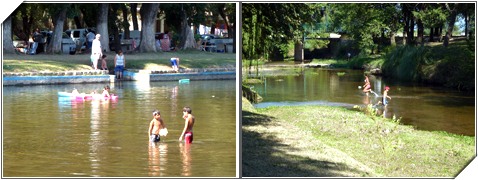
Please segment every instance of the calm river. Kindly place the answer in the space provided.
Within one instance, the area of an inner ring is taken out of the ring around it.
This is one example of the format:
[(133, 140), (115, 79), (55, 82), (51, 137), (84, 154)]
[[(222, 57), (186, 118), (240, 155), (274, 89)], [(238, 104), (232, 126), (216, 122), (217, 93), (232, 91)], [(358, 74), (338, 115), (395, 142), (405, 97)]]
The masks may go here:
[[(236, 177), (236, 81), (228, 81), (192, 81), (188, 84), (178, 84), (178, 82), (154, 82), (148, 83), (126, 82), (110, 84), (111, 92), (119, 96), (119, 100), (107, 101), (90, 100), (80, 101), (58, 98), (57, 91), (70, 91), (75, 88), (82, 92), (100, 91), (105, 84), (79, 84), (13, 87), (3, 86), (3, 116), (2, 120), (3, 138), (3, 177), (146, 177), (151, 176), (174, 177)], [(168, 136), (161, 138), (161, 142), (154, 144), (148, 142), (148, 127), (154, 109), (159, 109), (169, 131)], [(193, 144), (186, 145), (177, 141), (184, 126), (181, 109), (185, 106), (190, 106), (196, 118)]]
[(363, 86), (364, 82), (363, 71), (359, 70), (325, 69), (296, 69), (296, 70), (284, 69), (279, 72), (295, 71), (294, 75), (283, 75), (265, 76), (266, 83), (255, 85), (254, 89), (263, 97), (263, 102), (254, 105), (259, 108), (270, 106), (295, 105), (318, 105), (339, 106), (351, 108), (356, 105), (364, 106), (370, 103), (375, 104), (380, 100), (385, 86), (390, 86), (389, 96), (392, 98), (385, 110), (385, 116), (389, 118), (395, 115), (397, 118), (401, 117), (401, 123), (414, 126), (418, 129), (432, 131), (446, 131), (452, 133), (471, 136), (475, 136), (475, 97), (473, 93), (466, 94), (453, 90), (416, 84), (394, 82), (374, 76), (370, 76), (372, 88), (379, 96), (371, 95), (369, 97), (365, 96), (359, 86)]

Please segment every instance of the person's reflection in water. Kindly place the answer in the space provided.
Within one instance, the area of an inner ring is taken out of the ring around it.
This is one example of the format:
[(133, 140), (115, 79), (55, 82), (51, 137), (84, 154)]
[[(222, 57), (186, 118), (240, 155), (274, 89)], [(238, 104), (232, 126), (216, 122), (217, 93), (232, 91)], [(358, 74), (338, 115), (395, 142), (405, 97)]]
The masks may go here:
[(171, 115), (172, 113), (171, 119), (176, 119), (176, 116), (175, 116), (177, 113), (176, 109), (177, 110), (178, 105), (177, 101), (178, 101), (177, 97), (178, 95), (178, 91), (179, 87), (177, 86), (176, 86), (172, 89), (171, 96), (171, 108), (172, 110)]
[(149, 170), (148, 175), (151, 176), (162, 176), (164, 171), (166, 171), (167, 157), (168, 148), (168, 144), (164, 143), (149, 143), (149, 159), (148, 157), (149, 163)]
[(368, 96), (363, 96), (363, 104), (367, 106), (370, 104), (371, 104), (370, 97)]
[(101, 139), (100, 128), (101, 124), (100, 119), (101, 119), (100, 114), (100, 103), (102, 102), (94, 100), (96, 101), (91, 101), (91, 114), (90, 129), (91, 129), (89, 146), (90, 150), (90, 155), (89, 157), (91, 164), (92, 175), (95, 176), (100, 172), (100, 157), (99, 153), (101, 146)]
[(182, 167), (182, 171), (181, 175), (184, 176), (191, 176), (191, 160), (192, 162), (191, 153), (191, 145), (193, 144), (187, 143), (179, 143), (179, 145), (181, 153)]

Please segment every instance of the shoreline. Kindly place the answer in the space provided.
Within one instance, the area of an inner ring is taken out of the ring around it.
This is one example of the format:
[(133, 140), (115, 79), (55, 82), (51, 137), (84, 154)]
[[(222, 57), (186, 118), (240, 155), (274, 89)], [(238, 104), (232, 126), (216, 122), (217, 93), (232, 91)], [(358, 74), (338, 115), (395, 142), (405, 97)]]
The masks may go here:
[[(3, 73), (2, 82), (3, 86), (32, 85), (44, 85), (67, 84), (92, 83), (98, 83), (113, 82), (117, 81), (114, 74), (109, 74), (107, 70), (84, 70), (82, 71), (71, 71), (49, 72), (13, 72)], [(181, 71), (177, 73), (169, 70), (137, 70), (133, 69), (124, 71), (124, 81), (176, 81), (181, 79), (202, 80), (213, 80), (236, 79), (236, 74), (235, 69), (225, 68), (200, 68), (198, 69), (181, 69)]]
[[(252, 177), (260, 176), (283, 177), (293, 176), (310, 177), (448, 177), (456, 177), (475, 156), (475, 137), (464, 136), (438, 131), (428, 131), (418, 130), (410, 126), (400, 124), (394, 121), (339, 107), (317, 106), (288, 106), (261, 108), (256, 108), (248, 100), (243, 97), (242, 102), (243, 123), (242, 127), (243, 139), (243, 176)], [(289, 164), (288, 168), (282, 168), (284, 164)]]

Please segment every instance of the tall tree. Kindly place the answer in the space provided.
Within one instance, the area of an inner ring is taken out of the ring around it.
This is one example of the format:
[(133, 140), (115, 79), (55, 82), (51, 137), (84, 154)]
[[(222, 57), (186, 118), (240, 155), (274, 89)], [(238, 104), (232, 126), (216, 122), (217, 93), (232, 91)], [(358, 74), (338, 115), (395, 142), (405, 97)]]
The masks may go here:
[(441, 28), (446, 21), (447, 14), (444, 10), (441, 5), (437, 4), (424, 4), (424, 8), (423, 10), (419, 12), (415, 12), (414, 15), (423, 22), (423, 24), (426, 28), (430, 28), (429, 40), (430, 42), (434, 42), (435, 36), (438, 35), (436, 29), (437, 29)]
[(381, 16), (383, 19), (383, 24), (386, 25), (385, 30), (388, 34), (388, 36), (390, 40), (390, 45), (395, 46), (396, 45), (395, 38), (397, 31), (403, 27), (403, 24), (399, 22), (402, 18), (402, 14), (400, 12), (399, 8), (399, 4), (393, 3), (389, 3), (391, 4), (383, 4), (384, 6), (383, 13)]
[(226, 27), (228, 31), (228, 37), (233, 39), (234, 41), (233, 50), (235, 53), (235, 46), (236, 42), (235, 33), (235, 11), (235, 4), (227, 4), (219, 3), (217, 7), (217, 12), (218, 10), (219, 14), (224, 20), (227, 27)]
[(143, 3), (140, 10), (141, 18), (142, 22), (141, 23), (141, 42), (139, 48), (140, 48), (140, 52), (156, 52), (155, 41), (155, 36), (156, 20), (157, 12), (158, 14), (160, 4), (158, 3)]
[(132, 20), (133, 26), (133, 30), (139, 30), (137, 16), (137, 3), (130, 3), (130, 7)]
[(449, 4), (451, 3), (445, 3), (445, 6), (448, 11), (449, 11), (448, 24), (448, 25), (445, 37), (443, 44), (446, 48), (448, 46), (450, 38), (451, 38), (453, 30), (457, 15), (457, 11), (460, 4), (458, 3)]
[(97, 34), (98, 32), (101, 36), (100, 37), (101, 46), (102, 50), (108, 52), (110, 51), (109, 44), (108, 22), (109, 3), (102, 3), (100, 4), (99, 5), (98, 15), (97, 26), (96, 24), (97, 30)]
[(314, 21), (313, 20), (310, 15), (315, 11), (310, 4), (298, 3), (286, 3), (282, 4), (278, 3), (246, 3), (242, 5), (243, 23), (243, 52), (244, 58), (249, 59), (267, 58), (270, 54), (278, 54), (273, 52), (283, 53), (283, 45), (288, 43), (289, 40), (293, 40), (296, 45), (302, 43), (304, 30), (303, 25)]
[(333, 12), (332, 24), (334, 28), (339, 29), (345, 33), (349, 34), (358, 44), (360, 50), (364, 53), (374, 53), (373, 49), (375, 46), (374, 39), (382, 35), (383, 29), (387, 28), (386, 22), (382, 16), (384, 8), (380, 4), (362, 3), (358, 3), (356, 4), (332, 4)]
[(2, 24), (3, 26), (3, 52), (6, 53), (12, 53), (15, 51), (12, 45), (13, 45), (12, 36), (12, 16), (8, 16)]
[(111, 33), (114, 37), (114, 41), (113, 45), (116, 51), (117, 50), (121, 49), (121, 42), (119, 38), (119, 29), (118, 24), (120, 23), (118, 20), (118, 10), (121, 5), (120, 3), (119, 3), (110, 4), (110, 5), (108, 17), (108, 24), (110, 35)]
[(187, 3), (180, 4), (161, 4), (161, 12), (166, 16), (165, 22), (167, 25), (170, 32), (174, 31), (179, 33), (179, 41), (176, 45), (179, 49), (191, 48), (195, 46), (194, 33), (191, 29), (191, 24), (196, 27), (205, 22), (206, 20), (206, 12), (214, 14), (217, 14), (216, 9), (210, 7), (216, 7), (217, 4), (213, 3), (209, 4)]
[(129, 39), (130, 37), (130, 32), (129, 34), (130, 30), (129, 29), (130, 25), (128, 21), (128, 9), (126, 5), (126, 4), (123, 3), (119, 6), (121, 6), (121, 9), (123, 17), (122, 27), (124, 31), (124, 39)]
[(22, 40), (26, 42), (28, 42), (32, 34), (34, 28), (38, 26), (37, 22), (35, 18), (39, 12), (37, 9), (38, 5), (30, 3), (23, 3), (11, 14), (13, 15), (12, 19), (13, 33)]
[(53, 33), (50, 44), (47, 49), (47, 53), (59, 54), (62, 53), (62, 41), (63, 29), (65, 22), (67, 18), (66, 17), (67, 12), (71, 6), (71, 4), (58, 4), (50, 5), (49, 12), (52, 16), (54, 24), (54, 28)]
[(193, 32), (192, 32), (189, 24), (187, 15), (186, 10), (185, 8), (181, 8), (181, 31), (181, 35), (180, 41), (179, 48), (182, 49), (194, 48), (196, 44), (195, 41)]
[(78, 9), (79, 12), (75, 13), (76, 16), (81, 16), (82, 18), (82, 23), (87, 27), (94, 27), (97, 25), (98, 15), (98, 4), (88, 3), (84, 4), (73, 4), (77, 7), (74, 9)]

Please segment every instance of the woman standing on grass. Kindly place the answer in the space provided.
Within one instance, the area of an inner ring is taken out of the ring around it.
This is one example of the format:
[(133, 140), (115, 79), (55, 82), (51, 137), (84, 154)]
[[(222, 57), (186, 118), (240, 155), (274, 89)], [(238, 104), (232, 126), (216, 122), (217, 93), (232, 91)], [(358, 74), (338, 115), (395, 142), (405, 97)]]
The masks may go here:
[(91, 51), (92, 53), (90, 57), (91, 61), (93, 65), (94, 70), (97, 70), (97, 67), (98, 61), (102, 55), (101, 43), (100, 40), (99, 41), (101, 35), (100, 34), (96, 34), (95, 38), (92, 43), (92, 49)]

